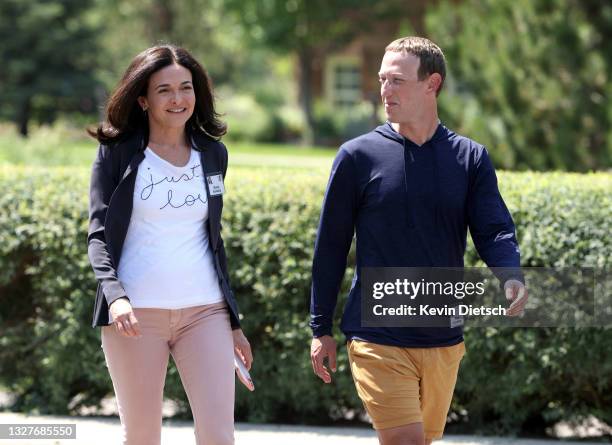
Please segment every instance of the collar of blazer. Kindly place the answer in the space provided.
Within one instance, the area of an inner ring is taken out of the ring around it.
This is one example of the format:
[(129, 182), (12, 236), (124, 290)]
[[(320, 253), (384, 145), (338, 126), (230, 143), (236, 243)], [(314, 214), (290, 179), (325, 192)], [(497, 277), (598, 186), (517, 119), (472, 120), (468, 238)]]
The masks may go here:
[[(218, 149), (221, 143), (211, 137), (198, 133), (190, 137), (192, 147), (199, 152), (205, 169), (204, 173), (217, 173), (222, 171)], [(143, 131), (139, 131), (132, 134), (119, 142), (117, 148), (121, 151), (132, 151), (129, 163), (122, 176), (121, 180), (125, 179), (129, 174), (137, 168), (144, 158), (144, 151), (148, 143), (148, 135)], [(132, 150), (125, 150), (129, 147)]]

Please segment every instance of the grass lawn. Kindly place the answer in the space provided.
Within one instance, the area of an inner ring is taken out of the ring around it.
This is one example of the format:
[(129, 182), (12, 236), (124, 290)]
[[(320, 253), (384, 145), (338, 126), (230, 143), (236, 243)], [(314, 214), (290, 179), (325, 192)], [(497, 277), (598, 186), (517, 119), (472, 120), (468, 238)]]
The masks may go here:
[[(58, 166), (90, 166), (96, 154), (97, 144), (93, 139), (62, 139), (53, 134), (48, 137), (44, 135), (36, 135), (28, 139), (23, 139), (13, 134), (0, 134), (0, 163)], [(226, 141), (229, 152), (229, 158), (230, 166), (251, 167), (304, 168), (312, 168), (329, 170), (336, 150), (332, 148), (314, 147), (305, 147), (297, 145), (279, 144), (266, 144)]]
[(228, 142), (229, 160), (230, 166), (276, 167), (291, 168), (321, 168), (327, 170), (331, 167), (331, 164), (336, 153), (336, 149), (316, 147), (306, 147), (294, 145), (280, 144), (252, 144), (243, 142), (235, 143)]

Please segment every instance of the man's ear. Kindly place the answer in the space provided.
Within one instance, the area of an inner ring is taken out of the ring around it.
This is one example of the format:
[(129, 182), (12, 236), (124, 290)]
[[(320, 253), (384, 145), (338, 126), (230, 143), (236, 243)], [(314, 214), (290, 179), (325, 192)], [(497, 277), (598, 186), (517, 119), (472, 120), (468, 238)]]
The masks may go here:
[(438, 73), (434, 73), (432, 74), (431, 74), (428, 80), (428, 86), (434, 94), (436, 94), (440, 88), (442, 83), (442, 78), (440, 74)]

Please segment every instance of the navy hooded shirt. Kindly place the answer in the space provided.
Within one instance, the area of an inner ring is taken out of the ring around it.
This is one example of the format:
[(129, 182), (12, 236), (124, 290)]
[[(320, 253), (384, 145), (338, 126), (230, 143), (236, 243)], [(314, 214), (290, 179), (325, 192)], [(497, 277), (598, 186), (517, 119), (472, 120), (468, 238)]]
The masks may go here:
[(369, 133), (347, 142), (341, 146), (334, 161), (325, 196), (316, 240), (312, 272), (311, 327), (315, 337), (331, 335), (333, 316), (353, 236), (356, 235), (356, 270), (340, 327), (348, 340), (358, 339), (375, 343), (407, 347), (434, 347), (455, 345), (463, 340), (462, 328), (380, 327), (361, 327), (361, 267), (463, 267), (468, 228), (480, 256), (489, 267), (520, 268), (520, 257), (514, 224), (499, 192), (495, 172), (484, 146), (451, 131), (440, 123), (431, 139), (419, 146), (395, 131), (388, 122)]

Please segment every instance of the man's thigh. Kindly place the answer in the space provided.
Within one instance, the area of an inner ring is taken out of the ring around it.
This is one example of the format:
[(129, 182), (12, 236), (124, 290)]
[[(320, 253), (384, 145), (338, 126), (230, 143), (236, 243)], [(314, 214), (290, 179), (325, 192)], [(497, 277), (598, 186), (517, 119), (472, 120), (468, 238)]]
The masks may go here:
[(348, 344), (348, 352), (351, 370), (358, 394), (372, 420), (375, 429), (382, 430), (423, 421), (420, 406), (420, 392), (419, 351), (412, 353), (403, 348), (353, 340)]
[(440, 438), (443, 432), (453, 393), (460, 361), (465, 352), (464, 343), (448, 347), (432, 348), (406, 348), (382, 345), (358, 341), (351, 341), (348, 346), (349, 359), (353, 376), (358, 393), (377, 430), (389, 430), (408, 425), (422, 422), (425, 436), (428, 440)]
[(421, 385), (421, 406), (426, 439), (437, 439), (442, 437), (456, 382), (460, 363), (465, 353), (465, 346), (462, 342), (454, 346), (425, 349), (423, 359)]

